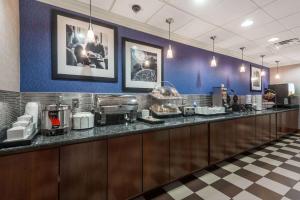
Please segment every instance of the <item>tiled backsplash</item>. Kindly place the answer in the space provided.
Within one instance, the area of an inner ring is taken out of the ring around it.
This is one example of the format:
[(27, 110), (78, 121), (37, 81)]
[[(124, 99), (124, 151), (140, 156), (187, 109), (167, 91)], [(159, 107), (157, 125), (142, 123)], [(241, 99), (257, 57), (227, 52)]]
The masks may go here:
[(0, 130), (4, 129), (4, 128), (9, 126), (15, 121), (18, 116), (20, 116), (20, 93), (14, 92), (12, 92), (0, 91)]
[[(25, 110), (25, 106), (27, 102), (38, 102), (41, 109), (44, 105), (56, 103), (60, 100), (65, 104), (72, 105), (72, 99), (79, 99), (79, 108), (76, 109), (76, 111), (89, 111), (93, 108), (94, 102), (94, 98), (95, 94), (91, 93), (22, 93), (12, 92), (0, 91), (0, 129), (8, 127), (15, 121), (16, 121), (17, 117), (23, 114)], [(183, 100), (176, 104), (191, 105), (195, 102), (197, 105), (204, 106), (212, 106), (212, 97), (209, 95), (183, 95)], [(139, 110), (147, 108), (155, 101), (147, 94), (130, 94), (136, 96), (138, 100), (139, 104)], [(103, 95), (110, 95), (108, 94), (100, 94)]]

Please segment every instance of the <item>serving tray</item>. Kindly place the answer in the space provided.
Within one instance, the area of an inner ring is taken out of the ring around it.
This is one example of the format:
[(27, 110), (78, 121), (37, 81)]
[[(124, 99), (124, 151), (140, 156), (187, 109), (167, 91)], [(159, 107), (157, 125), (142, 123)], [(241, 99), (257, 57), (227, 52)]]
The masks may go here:
[(7, 137), (6, 132), (7, 132), (7, 128), (5, 129), (3, 129), (0, 134), (0, 149), (5, 148), (20, 146), (24, 146), (32, 144), (32, 142), (38, 134), (39, 132), (38, 130), (25, 139), (17, 140), (6, 141)]

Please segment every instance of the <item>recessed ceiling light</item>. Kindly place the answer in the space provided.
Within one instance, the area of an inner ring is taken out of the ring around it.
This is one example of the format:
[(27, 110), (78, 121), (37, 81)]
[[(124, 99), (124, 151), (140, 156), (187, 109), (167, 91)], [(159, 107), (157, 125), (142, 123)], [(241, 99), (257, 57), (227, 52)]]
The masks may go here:
[(243, 27), (248, 27), (252, 25), (254, 23), (253, 20), (248, 19), (244, 21), (241, 25)]
[(274, 42), (279, 40), (279, 38), (275, 37), (270, 39), (269, 38), (268, 42)]

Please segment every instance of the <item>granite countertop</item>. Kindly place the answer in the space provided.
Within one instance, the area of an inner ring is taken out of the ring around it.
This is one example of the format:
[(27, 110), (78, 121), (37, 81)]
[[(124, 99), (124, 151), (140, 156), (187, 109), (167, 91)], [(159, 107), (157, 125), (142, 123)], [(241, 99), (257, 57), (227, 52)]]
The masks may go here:
[(149, 132), (157, 130), (175, 128), (191, 125), (234, 119), (259, 115), (269, 114), (287, 111), (296, 109), (278, 109), (276, 110), (269, 110), (253, 112), (238, 113), (234, 113), (225, 115), (221, 115), (212, 117), (192, 116), (186, 117), (177, 117), (164, 119), (166, 123), (160, 124), (150, 124), (142, 122), (137, 122), (130, 124), (112, 125), (100, 127), (96, 127), (92, 129), (87, 130), (75, 131), (73, 130), (69, 133), (64, 135), (56, 136), (46, 136), (38, 135), (34, 140), (31, 145), (6, 148), (0, 149), (0, 155), (5, 155), (48, 148), (56, 147), (64, 145), (97, 140), (110, 138), (133, 134)]

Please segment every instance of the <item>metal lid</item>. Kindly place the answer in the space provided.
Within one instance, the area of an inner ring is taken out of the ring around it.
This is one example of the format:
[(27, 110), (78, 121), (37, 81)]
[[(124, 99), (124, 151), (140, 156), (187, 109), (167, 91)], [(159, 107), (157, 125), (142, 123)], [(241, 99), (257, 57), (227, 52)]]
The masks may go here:
[(106, 96), (101, 95), (97, 95), (96, 98), (97, 106), (103, 106), (120, 105), (136, 105), (138, 104), (136, 96), (130, 95), (104, 95)]
[(55, 104), (51, 104), (53, 105), (46, 105), (44, 108), (44, 110), (49, 111), (53, 111), (66, 110), (70, 110), (71, 108), (71, 106), (69, 105)]

